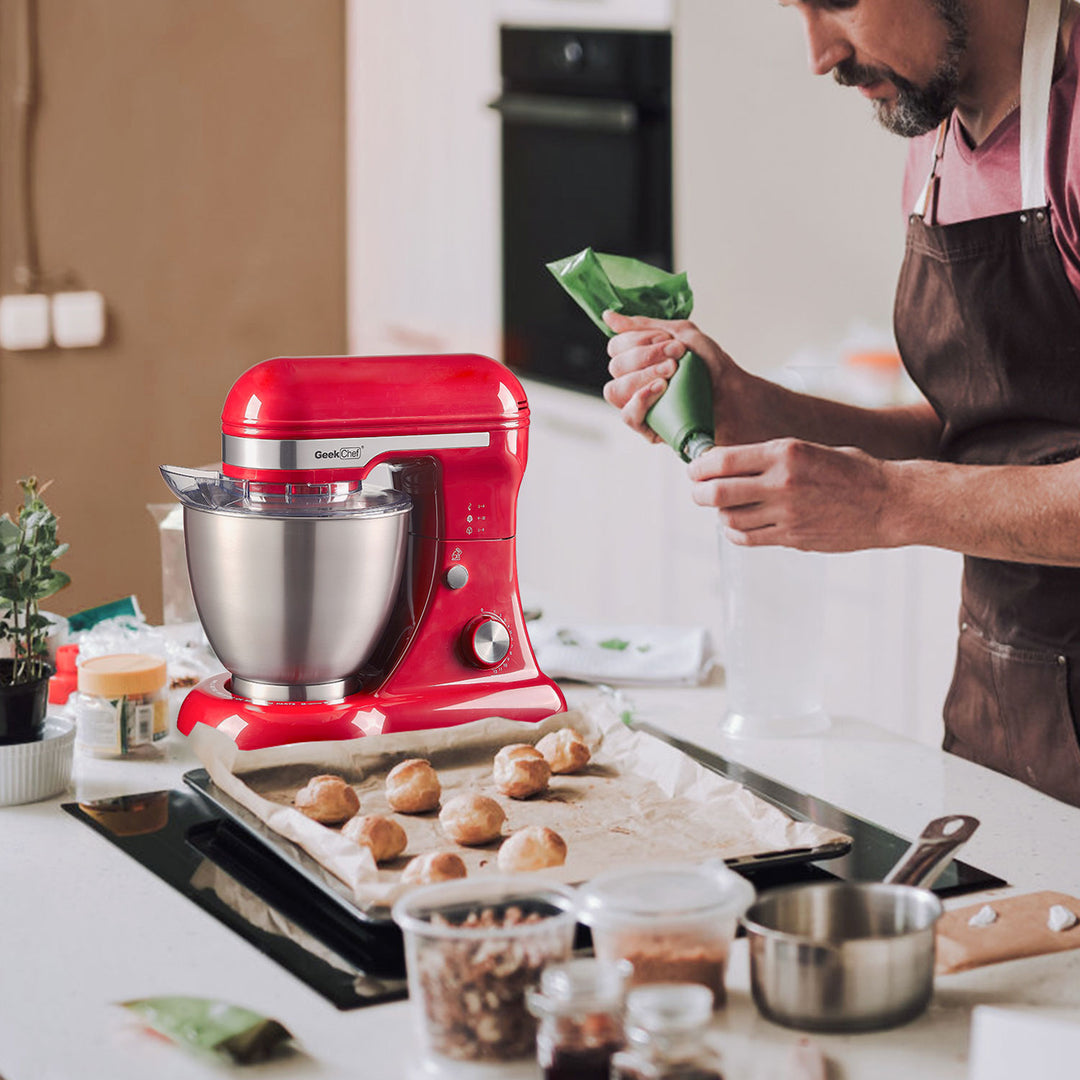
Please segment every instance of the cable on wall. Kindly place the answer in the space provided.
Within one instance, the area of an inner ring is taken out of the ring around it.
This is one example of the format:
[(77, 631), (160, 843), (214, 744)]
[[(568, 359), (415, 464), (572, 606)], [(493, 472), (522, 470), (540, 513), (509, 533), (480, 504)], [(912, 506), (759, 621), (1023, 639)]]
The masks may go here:
[(15, 284), (25, 292), (36, 292), (41, 278), (34, 197), (34, 138), (39, 97), (37, 11), (36, 0), (22, 0), (18, 53), (18, 74), (15, 92), (19, 223), (21, 235), (20, 258), (14, 269)]

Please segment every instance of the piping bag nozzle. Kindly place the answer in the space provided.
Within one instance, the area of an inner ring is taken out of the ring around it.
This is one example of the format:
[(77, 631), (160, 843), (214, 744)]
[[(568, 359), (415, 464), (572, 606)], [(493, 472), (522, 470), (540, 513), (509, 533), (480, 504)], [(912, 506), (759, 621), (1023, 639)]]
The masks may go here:
[[(605, 309), (631, 316), (639, 315), (668, 320), (688, 318), (693, 307), (693, 295), (685, 273), (673, 274), (631, 258), (594, 252), (591, 247), (571, 256), (546, 265), (556, 279), (607, 337), (615, 336), (602, 317)], [(704, 360), (688, 351), (680, 360), (665, 392), (646, 414), (645, 423), (687, 462), (715, 445), (713, 424), (711, 379)]]

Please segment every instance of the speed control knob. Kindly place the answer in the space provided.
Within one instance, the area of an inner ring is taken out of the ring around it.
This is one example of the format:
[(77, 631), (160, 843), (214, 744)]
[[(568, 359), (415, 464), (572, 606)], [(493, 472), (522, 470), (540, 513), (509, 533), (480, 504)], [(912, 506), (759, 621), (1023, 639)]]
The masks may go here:
[(461, 638), (466, 657), (473, 663), (480, 667), (489, 668), (498, 666), (506, 657), (510, 649), (511, 639), (509, 630), (504, 622), (496, 616), (485, 615), (473, 619), (466, 627)]

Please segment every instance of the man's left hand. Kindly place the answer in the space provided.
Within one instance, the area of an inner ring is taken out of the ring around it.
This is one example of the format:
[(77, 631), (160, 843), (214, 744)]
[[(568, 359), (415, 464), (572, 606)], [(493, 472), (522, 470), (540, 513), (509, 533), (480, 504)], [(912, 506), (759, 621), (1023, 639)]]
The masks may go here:
[(730, 541), (746, 546), (781, 545), (803, 550), (835, 553), (889, 545), (884, 528), (888, 481), (886, 463), (854, 448), (828, 446), (788, 438), (750, 445), (715, 447), (689, 465), (695, 503), (718, 509)]

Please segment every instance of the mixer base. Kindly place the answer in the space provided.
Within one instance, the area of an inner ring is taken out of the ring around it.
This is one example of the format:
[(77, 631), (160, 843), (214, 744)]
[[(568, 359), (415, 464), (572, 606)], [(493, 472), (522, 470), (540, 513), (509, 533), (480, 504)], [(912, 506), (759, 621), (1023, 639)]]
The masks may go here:
[(335, 702), (275, 702), (262, 704), (234, 696), (229, 689), (231, 677), (226, 671), (201, 682), (189, 692), (179, 710), (177, 729), (187, 736), (200, 723), (228, 734), (242, 751), (296, 743), (350, 739), (370, 735), (447, 727), (495, 716), (534, 723), (566, 709), (565, 699), (554, 683), (542, 674), (524, 683), (503, 687), (487, 684), (479, 695), (476, 686), (453, 693), (374, 694), (358, 693)]

